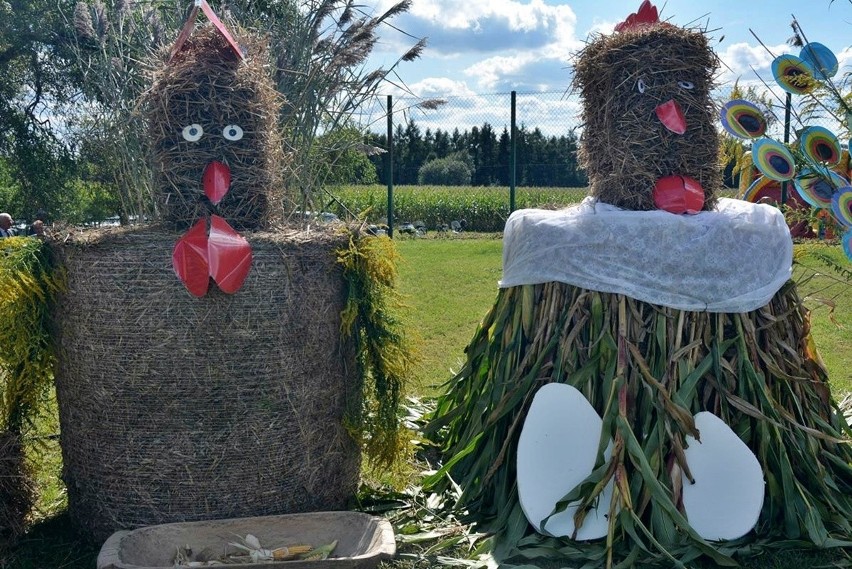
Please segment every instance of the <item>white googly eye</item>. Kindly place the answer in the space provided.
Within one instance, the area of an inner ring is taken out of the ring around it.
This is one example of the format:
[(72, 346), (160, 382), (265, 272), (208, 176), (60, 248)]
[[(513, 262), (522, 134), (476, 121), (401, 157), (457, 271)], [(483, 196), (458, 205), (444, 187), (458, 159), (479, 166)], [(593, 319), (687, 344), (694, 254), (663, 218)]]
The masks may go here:
[(646, 85), (643, 79), (640, 78), (637, 82), (637, 89), (641, 95), (644, 93), (646, 88)]
[(243, 138), (243, 129), (239, 126), (235, 124), (225, 126), (222, 132), (224, 138), (230, 141), (237, 141)]
[(195, 123), (188, 126), (184, 127), (182, 131), (182, 135), (184, 139), (190, 142), (196, 142), (201, 139), (204, 131), (200, 124)]
[(688, 81), (679, 81), (678, 84), (679, 87), (686, 90), (691, 90), (694, 88), (694, 84), (692, 82)]

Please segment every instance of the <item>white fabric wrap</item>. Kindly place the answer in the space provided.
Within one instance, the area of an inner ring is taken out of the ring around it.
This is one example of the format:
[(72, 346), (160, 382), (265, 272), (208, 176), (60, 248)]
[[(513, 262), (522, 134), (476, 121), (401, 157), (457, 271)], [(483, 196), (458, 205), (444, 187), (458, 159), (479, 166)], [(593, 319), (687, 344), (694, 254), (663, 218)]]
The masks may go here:
[(507, 221), (503, 241), (503, 275), (500, 288), (555, 281), (597, 291), (623, 294), (642, 301), (683, 310), (717, 312), (746, 312), (764, 306), (790, 277), (792, 270), (792, 241), (783, 214), (775, 207), (726, 198), (720, 199), (716, 210), (692, 215), (676, 215), (661, 210), (640, 212), (623, 210), (587, 197), (581, 204), (559, 211), (530, 209), (514, 211)]

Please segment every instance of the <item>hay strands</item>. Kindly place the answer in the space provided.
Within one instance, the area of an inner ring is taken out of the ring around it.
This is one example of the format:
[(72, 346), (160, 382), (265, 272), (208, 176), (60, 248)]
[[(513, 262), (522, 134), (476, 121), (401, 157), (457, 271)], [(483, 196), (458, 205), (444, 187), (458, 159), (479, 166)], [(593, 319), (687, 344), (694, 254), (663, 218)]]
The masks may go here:
[[(248, 55), (244, 62), (232, 55), (233, 49), (214, 26), (205, 26), (198, 29), (186, 39), (181, 51), (165, 64), (167, 56), (150, 61), (152, 84), (142, 97), (140, 103), (149, 136), (154, 168), (157, 207), (164, 223), (177, 228), (188, 228), (200, 217), (211, 212), (222, 216), (237, 230), (266, 228), (282, 220), (282, 213), (271, 206), (284, 199), (284, 190), (279, 181), (285, 162), (277, 120), (282, 101), (272, 82), (266, 62), (268, 46), (263, 38), (242, 30), (236, 32)], [(213, 161), (226, 166), (231, 183), (209, 194), (202, 182), (206, 167)], [(196, 126), (196, 135), (185, 138), (182, 128)], [(227, 128), (237, 126), (243, 135), (236, 139)]]
[[(442, 468), (423, 482), (426, 489), (439, 490), (455, 480), (462, 490), (455, 508), (466, 520), (495, 535), (493, 554), (496, 559), (546, 557), (619, 566), (645, 561), (681, 566), (703, 556), (721, 565), (735, 565), (734, 557), (758, 552), (769, 543), (792, 546), (839, 547), (852, 545), (852, 451), (849, 426), (829, 396), (825, 370), (807, 350), (810, 323), (792, 282), (783, 287), (766, 307), (744, 314), (716, 314), (668, 309), (619, 295), (595, 292), (557, 283), (503, 288), (468, 346), (466, 364), (448, 384), (424, 433), (441, 446), (445, 460)], [(561, 501), (557, 509), (578, 499), (584, 502), (575, 519), (578, 525), (607, 481), (615, 476), (616, 490), (610, 507), (610, 526), (606, 541), (583, 543), (533, 534), (518, 502), (514, 460), (522, 420), (538, 386), (555, 381), (567, 383), (580, 390), (604, 420), (596, 467), (589, 477)], [(695, 435), (692, 415), (707, 410), (722, 418), (757, 456), (767, 482), (764, 508), (754, 532), (738, 540), (711, 545), (690, 528), (680, 502), (680, 489), (691, 477), (683, 454), (685, 435)], [(603, 452), (610, 437), (615, 442), (611, 458), (605, 462)]]
[(361, 452), (343, 426), (348, 405), (360, 402), (360, 387), (354, 374), (354, 347), (340, 338), (340, 313), (344, 307), (346, 284), (334, 254), (349, 243), (346, 235), (338, 231), (285, 229), (251, 234), (254, 267), (239, 294), (228, 295), (214, 286), (202, 302), (185, 292), (170, 268), (168, 254), (177, 234), (172, 230), (150, 227), (86, 231), (54, 250), (66, 268), (68, 285), (58, 300), (54, 318), (59, 357), (53, 368), (57, 386), (65, 471), (81, 483), (69, 485), (69, 514), (82, 533), (106, 541), (116, 526), (141, 527), (197, 519), (223, 519), (273, 515), (283, 511), (297, 511), (309, 501), (316, 511), (341, 510), (357, 487)]

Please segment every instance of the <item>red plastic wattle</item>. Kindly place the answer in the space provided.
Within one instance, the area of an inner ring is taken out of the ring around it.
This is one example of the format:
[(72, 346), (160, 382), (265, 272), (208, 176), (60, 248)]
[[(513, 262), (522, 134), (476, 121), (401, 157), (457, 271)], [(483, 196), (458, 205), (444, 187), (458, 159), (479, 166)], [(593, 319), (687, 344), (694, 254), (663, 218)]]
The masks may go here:
[(704, 203), (704, 192), (699, 182), (691, 177), (674, 175), (661, 178), (656, 182), (653, 192), (654, 203), (659, 209), (676, 214), (695, 214), (702, 210)]
[(251, 247), (247, 240), (239, 234), (221, 216), (211, 215), (211, 225), (207, 247), (209, 267), (209, 273), (222, 291), (232, 294), (241, 288), (250, 270), (252, 259), (252, 252)]
[(205, 295), (208, 289), (210, 276), (208, 261), (207, 234), (206, 219), (201, 219), (186, 233), (178, 240), (173, 250), (172, 259), (174, 271), (178, 277), (184, 284), (189, 292), (196, 297), (201, 297)]

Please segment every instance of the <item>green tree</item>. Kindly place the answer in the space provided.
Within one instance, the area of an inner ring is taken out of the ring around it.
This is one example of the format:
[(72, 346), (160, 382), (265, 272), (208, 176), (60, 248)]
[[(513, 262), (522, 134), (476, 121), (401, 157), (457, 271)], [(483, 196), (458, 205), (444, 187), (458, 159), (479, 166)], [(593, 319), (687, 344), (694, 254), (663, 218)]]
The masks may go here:
[(418, 175), (418, 183), (422, 185), (443, 185), (452, 186), (469, 185), (471, 181), (471, 169), (462, 161), (448, 157), (431, 160), (423, 165), (419, 170)]
[(450, 152), (450, 139), (448, 133), (439, 129), (435, 131), (434, 142), (434, 153), (437, 158), (442, 158), (447, 156)]
[(352, 127), (348, 127), (335, 130), (318, 137), (314, 146), (314, 150), (317, 154), (318, 173), (326, 185), (359, 184), (375, 184), (378, 180), (375, 167), (369, 158), (369, 154), (377, 152), (373, 146), (362, 142), (363, 136), (359, 129)]
[(511, 181), (511, 137), (508, 128), (504, 127), (497, 142), (496, 157), (496, 162), (498, 167), (495, 173), (496, 177), (497, 183), (504, 186), (509, 186)]
[(66, 76), (70, 57), (67, 49), (68, 31), (62, 26), (61, 13), (73, 5), (69, 0), (0, 0), (0, 156), (5, 159), (9, 173), (15, 183), (13, 191), (6, 194), (11, 203), (0, 205), (18, 218), (27, 218), (40, 208), (56, 211), (62, 207), (64, 194), (73, 175), (73, 154), (61, 132), (63, 122), (56, 111), (72, 100), (75, 93), (74, 86)]
[(471, 132), (471, 151), (474, 162), (475, 168), (472, 181), (473, 185), (487, 186), (495, 183), (497, 179), (497, 168), (495, 165), (497, 154), (497, 140), (496, 135), (492, 127), (489, 123), (484, 123), (482, 127), (478, 129), (474, 127)]

